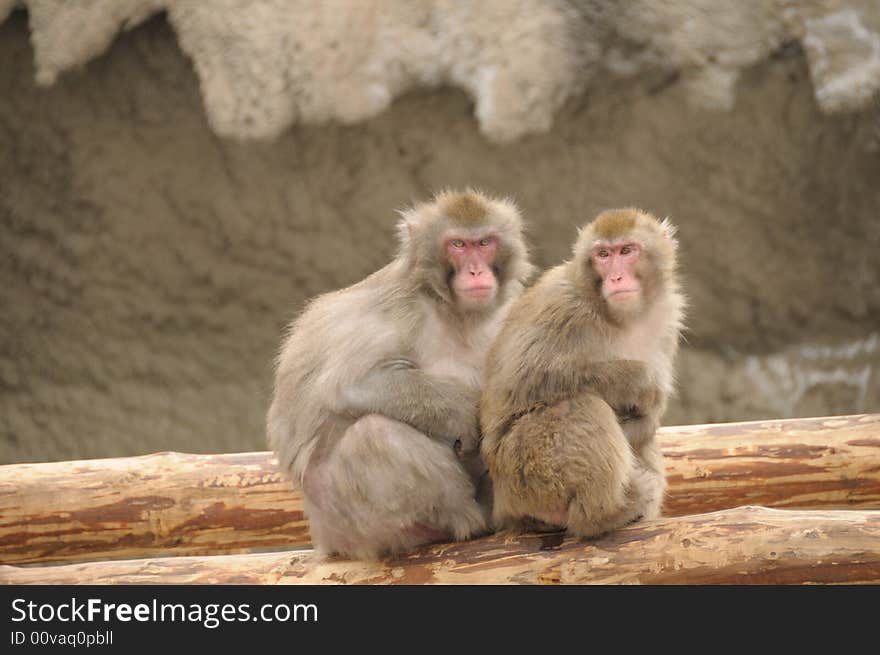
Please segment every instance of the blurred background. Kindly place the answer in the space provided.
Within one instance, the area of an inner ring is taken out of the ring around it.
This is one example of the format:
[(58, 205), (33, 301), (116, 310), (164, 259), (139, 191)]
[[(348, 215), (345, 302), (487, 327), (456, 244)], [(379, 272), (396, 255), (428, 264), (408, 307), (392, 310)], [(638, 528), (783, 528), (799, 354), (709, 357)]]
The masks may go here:
[(679, 389), (664, 421), (666, 425), (880, 411), (880, 4), (873, 0), (735, 1), (489, 0), (485, 2), (384, 0), (272, 1), (103, 0), (56, 2), (0, 0), (0, 463), (120, 456), (160, 451), (227, 452), (265, 449), (264, 417), (271, 397), (273, 362), (285, 325), (312, 295), (350, 284), (382, 266), (394, 254), (396, 211), (444, 187), (474, 186), (515, 199), (527, 220), (534, 261), (543, 269), (568, 257), (577, 227), (604, 208), (635, 204), (677, 223), (690, 319), (678, 367)]

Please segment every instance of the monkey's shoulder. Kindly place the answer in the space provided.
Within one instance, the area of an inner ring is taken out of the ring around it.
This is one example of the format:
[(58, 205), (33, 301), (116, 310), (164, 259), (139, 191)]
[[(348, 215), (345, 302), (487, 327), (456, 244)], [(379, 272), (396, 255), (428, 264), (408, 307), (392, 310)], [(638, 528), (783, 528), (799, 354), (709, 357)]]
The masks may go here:
[(412, 333), (417, 329), (415, 314), (410, 311), (402, 294), (395, 296), (386, 292), (376, 278), (372, 276), (354, 285), (317, 296), (308, 303), (301, 313), (290, 325), (278, 361), (278, 371), (305, 383), (319, 371), (345, 371), (345, 376), (356, 375), (376, 362), (398, 358), (408, 358)]
[(294, 329), (304, 324), (311, 325), (336, 324), (340, 321), (346, 321), (363, 317), (388, 315), (389, 320), (394, 320), (391, 314), (396, 311), (402, 313), (406, 308), (408, 294), (404, 284), (400, 283), (400, 276), (393, 266), (389, 264), (365, 278), (349, 286), (320, 294), (309, 299), (293, 323)]
[(566, 339), (588, 337), (597, 328), (597, 318), (587, 302), (585, 303), (566, 266), (562, 265), (549, 270), (531, 287), (526, 289), (510, 310), (506, 324), (512, 327), (512, 331), (539, 334), (551, 340), (558, 336)]

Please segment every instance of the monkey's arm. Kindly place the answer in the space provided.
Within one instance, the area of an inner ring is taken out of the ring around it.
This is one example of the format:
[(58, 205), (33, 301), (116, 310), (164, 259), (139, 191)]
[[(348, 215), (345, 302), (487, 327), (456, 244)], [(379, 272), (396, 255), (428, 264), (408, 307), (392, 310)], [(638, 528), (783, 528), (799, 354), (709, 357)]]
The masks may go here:
[(660, 400), (660, 390), (644, 362), (636, 360), (609, 360), (607, 361), (591, 362), (584, 367), (580, 380), (583, 386), (592, 390), (605, 400), (621, 418), (642, 416), (656, 406)]
[(659, 425), (659, 420), (665, 406), (665, 398), (643, 362), (634, 360), (614, 360), (590, 363), (586, 379), (589, 386), (610, 405), (617, 415), (621, 426), (632, 446), (639, 447), (654, 435)]
[(580, 365), (575, 362), (538, 367), (524, 372), (516, 379), (515, 390), (511, 395), (515, 400), (516, 409), (529, 411), (538, 405), (550, 406), (585, 391), (592, 391), (604, 400), (621, 416), (641, 415), (647, 408), (657, 402), (658, 388), (650, 378), (646, 365), (638, 360), (590, 361)]
[(662, 395), (644, 363), (637, 360), (609, 360), (605, 361), (567, 362), (563, 365), (556, 363), (522, 372), (516, 381), (516, 387), (510, 397), (513, 401), (512, 415), (517, 416), (541, 406), (550, 406), (583, 392), (592, 392), (604, 400), (616, 413), (623, 429), (631, 443), (636, 446), (652, 436), (657, 428), (662, 407)]
[(465, 453), (473, 452), (479, 445), (478, 412), (480, 390), (477, 386), (466, 385), (455, 379), (427, 374), (412, 362), (404, 359), (396, 359), (380, 363), (360, 380), (342, 390), (339, 411), (356, 417), (372, 413), (376, 413), (408, 424), (432, 438), (446, 442)]

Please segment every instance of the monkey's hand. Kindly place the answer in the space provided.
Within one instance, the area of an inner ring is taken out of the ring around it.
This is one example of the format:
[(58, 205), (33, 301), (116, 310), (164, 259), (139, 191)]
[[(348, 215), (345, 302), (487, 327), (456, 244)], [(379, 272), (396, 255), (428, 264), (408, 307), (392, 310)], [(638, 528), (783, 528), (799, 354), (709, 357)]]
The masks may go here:
[(623, 421), (628, 420), (637, 420), (651, 413), (660, 405), (661, 393), (657, 387), (649, 384), (640, 389), (636, 389), (632, 394), (633, 404), (629, 404), (618, 406), (613, 406), (619, 420)]
[(438, 434), (434, 434), (431, 430), (427, 430), (429, 436), (434, 436), (448, 440), (452, 440), (454, 450), (461, 457), (469, 456), (479, 451), (480, 441), (479, 416), (479, 405), (480, 389), (475, 387), (458, 387), (458, 399), (448, 410), (444, 416), (438, 417), (439, 421), (443, 425), (438, 425)]
[(619, 422), (623, 422), (637, 420), (642, 417), (641, 411), (637, 405), (629, 405), (627, 406), (617, 407), (613, 408)]

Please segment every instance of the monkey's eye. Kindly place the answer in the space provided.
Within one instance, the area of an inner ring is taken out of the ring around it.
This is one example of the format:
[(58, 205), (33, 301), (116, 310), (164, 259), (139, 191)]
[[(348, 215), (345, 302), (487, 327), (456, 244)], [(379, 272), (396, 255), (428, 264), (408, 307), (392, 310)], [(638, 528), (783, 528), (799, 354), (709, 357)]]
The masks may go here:
[(490, 244), (491, 240), (488, 238), (484, 238), (479, 241), (479, 245), (483, 247), (487, 246)]
[(624, 255), (630, 254), (633, 250), (631, 246), (627, 245), (621, 248), (621, 254)]
[(608, 250), (604, 249), (601, 249), (597, 251), (596, 255), (600, 258), (607, 258), (610, 254)]
[(463, 248), (465, 245), (464, 241), (460, 239), (454, 239), (450, 242), (453, 247), (458, 248)]

